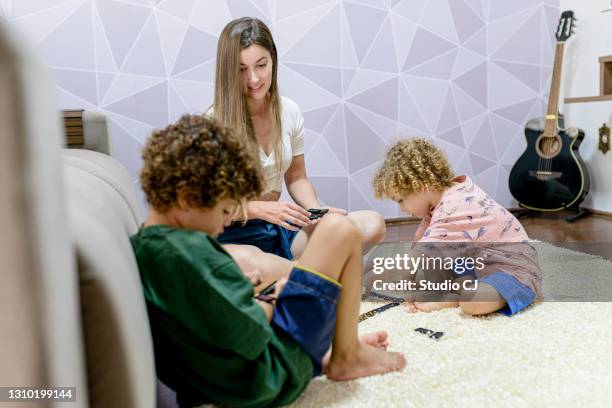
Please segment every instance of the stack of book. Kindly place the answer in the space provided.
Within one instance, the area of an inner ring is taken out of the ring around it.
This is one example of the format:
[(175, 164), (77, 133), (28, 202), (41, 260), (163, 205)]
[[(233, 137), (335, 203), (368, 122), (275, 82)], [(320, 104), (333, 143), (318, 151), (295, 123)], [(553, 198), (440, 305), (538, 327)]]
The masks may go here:
[(84, 143), (83, 122), (82, 118), (83, 114), (83, 110), (62, 110), (66, 138), (66, 142), (68, 146), (82, 146)]

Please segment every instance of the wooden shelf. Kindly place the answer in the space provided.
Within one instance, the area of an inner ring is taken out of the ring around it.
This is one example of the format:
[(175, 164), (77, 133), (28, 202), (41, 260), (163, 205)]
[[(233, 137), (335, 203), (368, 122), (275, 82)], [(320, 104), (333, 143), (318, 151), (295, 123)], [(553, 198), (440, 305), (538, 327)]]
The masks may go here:
[(75, 147), (84, 145), (84, 138), (83, 125), (82, 120), (83, 110), (77, 109), (79, 110), (63, 110), (61, 113), (63, 118), (64, 128), (64, 132), (66, 140), (66, 144), (70, 147)]
[(600, 95), (589, 97), (585, 97), (567, 98), (564, 100), (566, 104), (573, 103), (599, 102), (604, 101), (612, 101), (612, 54), (607, 56), (603, 56), (599, 58), (600, 70), (600, 87), (599, 91)]
[(600, 95), (612, 95), (612, 55), (607, 55), (609, 56), (604, 56), (599, 59), (600, 65)]
[(612, 101), (612, 95), (605, 95), (603, 96), (582, 97), (570, 98), (565, 98), (564, 101), (566, 104), (577, 103), (595, 102), (608, 101)]

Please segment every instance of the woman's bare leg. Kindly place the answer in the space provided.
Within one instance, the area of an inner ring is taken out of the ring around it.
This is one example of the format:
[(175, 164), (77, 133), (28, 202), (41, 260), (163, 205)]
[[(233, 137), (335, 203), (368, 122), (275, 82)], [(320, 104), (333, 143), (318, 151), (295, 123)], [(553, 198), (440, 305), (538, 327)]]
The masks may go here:
[(373, 245), (378, 243), (384, 238), (386, 229), (384, 218), (378, 212), (367, 210), (363, 210), (361, 211), (356, 211), (348, 213), (348, 217), (353, 220), (358, 227), (363, 237), (363, 243)]
[(255, 246), (247, 245), (226, 244), (222, 246), (232, 257), (246, 276), (250, 276), (254, 273), (258, 273), (261, 278), (259, 284), (255, 285), (256, 292), (275, 281), (283, 278), (287, 278), (295, 263), (294, 262), (273, 254), (265, 253)]
[[(378, 213), (374, 211), (364, 210), (351, 212), (347, 215), (357, 226), (362, 237), (361, 242), (368, 247), (380, 242), (384, 236), (386, 228), (384, 218)], [(292, 254), (296, 258), (300, 258), (313, 232), (319, 224), (319, 223), (308, 226), (299, 231), (294, 240), (291, 247)], [(321, 220), (325, 218), (324, 216)]]

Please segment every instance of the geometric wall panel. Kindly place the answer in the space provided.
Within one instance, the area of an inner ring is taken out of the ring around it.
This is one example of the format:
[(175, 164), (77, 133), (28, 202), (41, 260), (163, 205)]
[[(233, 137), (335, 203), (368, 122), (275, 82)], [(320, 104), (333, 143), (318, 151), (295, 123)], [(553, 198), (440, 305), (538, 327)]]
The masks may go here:
[(321, 199), (331, 205), (353, 209), (375, 209), (388, 217), (399, 216), (397, 204), (374, 200), (370, 181), (390, 145), (401, 135), (418, 135), (429, 137), (445, 150), (456, 171), (468, 173), (503, 205), (513, 205), (507, 186), (508, 171), (525, 146), (523, 127), (528, 117), (545, 114), (554, 47), (554, 31), (559, 12), (558, 0), (318, 0), (303, 2), (281, 0), (0, 0), (0, 15), (20, 30), (49, 64), (57, 82), (59, 108), (100, 109), (108, 114), (113, 134), (113, 155), (127, 167), (135, 181), (141, 166), (140, 147), (153, 128), (164, 126), (185, 112), (203, 112), (213, 101), (216, 45), (220, 31), (230, 19), (248, 15), (257, 16), (270, 25), (279, 49), (279, 83), (282, 94), (294, 99), (304, 112), (306, 133), (306, 163)]

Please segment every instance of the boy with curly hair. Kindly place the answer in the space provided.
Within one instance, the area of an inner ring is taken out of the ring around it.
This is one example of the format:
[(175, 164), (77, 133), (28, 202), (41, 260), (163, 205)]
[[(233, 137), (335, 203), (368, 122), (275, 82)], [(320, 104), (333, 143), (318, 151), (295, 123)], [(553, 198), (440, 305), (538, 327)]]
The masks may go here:
[(143, 227), (131, 239), (139, 268), (151, 324), (158, 377), (177, 392), (180, 406), (193, 406), (205, 403), (249, 407), (286, 405), (295, 400), (306, 387), (313, 376), (323, 372), (331, 379), (344, 380), (402, 369), (406, 363), (402, 354), (385, 351), (388, 343), (385, 331), (358, 337), (357, 330), (361, 283), (361, 263), (360, 232), (349, 218), (331, 215), (324, 217), (310, 241), (297, 266), (287, 260), (280, 260), (281, 274), (289, 278), (277, 282), (274, 294), (255, 297), (253, 287), (230, 256), (215, 238), (231, 220), (240, 204), (262, 192), (263, 184), (259, 162), (253, 149), (227, 129), (202, 116), (185, 115), (179, 121), (153, 133), (143, 151), (144, 166), (141, 175), (141, 184), (151, 208)]
[(450, 251), (455, 257), (468, 252), (474, 255), (485, 255), (482, 269), (474, 268), (467, 274), (453, 273), (452, 277), (463, 283), (467, 278), (476, 278), (477, 285), (472, 284), (471, 290), (460, 290), (456, 293), (448, 293), (445, 299), (435, 302), (407, 302), (410, 311), (429, 311), (458, 306), (467, 314), (480, 315), (500, 311), (508, 315), (514, 314), (528, 306), (535, 300), (541, 289), (541, 274), (535, 249), (528, 242), (528, 236), (519, 221), (465, 175), (455, 176), (443, 152), (425, 138), (412, 138), (399, 141), (388, 152), (383, 164), (374, 177), (373, 186), (377, 199), (386, 197), (398, 202), (402, 211), (422, 219), (413, 241), (421, 249), (429, 249), (441, 253)]

